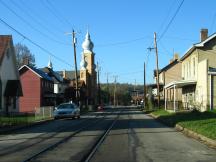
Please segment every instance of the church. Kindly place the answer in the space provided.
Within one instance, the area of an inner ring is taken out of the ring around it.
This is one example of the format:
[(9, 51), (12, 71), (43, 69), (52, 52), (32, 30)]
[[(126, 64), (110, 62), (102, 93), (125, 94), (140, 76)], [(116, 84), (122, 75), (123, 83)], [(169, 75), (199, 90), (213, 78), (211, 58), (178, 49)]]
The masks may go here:
[(91, 40), (89, 32), (87, 31), (84, 42), (83, 41), (82, 46), (83, 50), (80, 65), (80, 82), (84, 82), (85, 86), (86, 105), (95, 105), (97, 101), (97, 78), (96, 69), (95, 58), (95, 54), (93, 51), (94, 44), (93, 43)]

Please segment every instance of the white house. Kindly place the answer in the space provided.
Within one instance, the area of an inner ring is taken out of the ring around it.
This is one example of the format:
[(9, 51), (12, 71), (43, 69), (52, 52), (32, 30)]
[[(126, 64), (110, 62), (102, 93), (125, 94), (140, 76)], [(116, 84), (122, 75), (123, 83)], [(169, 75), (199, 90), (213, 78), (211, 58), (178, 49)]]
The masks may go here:
[(20, 82), (18, 70), (16, 66), (16, 59), (15, 52), (11, 35), (0, 35), (0, 113), (5, 113), (7, 114), (13, 112), (17, 112), (19, 111), (18, 104), (19, 99), (18, 101), (19, 96), (22, 96), (22, 90)]

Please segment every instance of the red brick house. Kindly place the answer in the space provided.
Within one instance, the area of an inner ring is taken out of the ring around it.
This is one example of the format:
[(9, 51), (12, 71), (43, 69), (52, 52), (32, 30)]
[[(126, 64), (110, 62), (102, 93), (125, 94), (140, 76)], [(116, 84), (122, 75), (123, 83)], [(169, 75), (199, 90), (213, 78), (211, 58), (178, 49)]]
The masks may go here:
[(36, 68), (26, 65), (24, 65), (19, 69), (20, 77), (21, 82), (23, 90), (23, 97), (20, 97), (20, 102), (19, 104), (20, 108), (20, 112), (24, 112), (33, 113), (35, 110), (35, 108), (46, 106), (53, 106), (55, 102), (54, 85), (52, 78), (48, 76), (48, 74)]

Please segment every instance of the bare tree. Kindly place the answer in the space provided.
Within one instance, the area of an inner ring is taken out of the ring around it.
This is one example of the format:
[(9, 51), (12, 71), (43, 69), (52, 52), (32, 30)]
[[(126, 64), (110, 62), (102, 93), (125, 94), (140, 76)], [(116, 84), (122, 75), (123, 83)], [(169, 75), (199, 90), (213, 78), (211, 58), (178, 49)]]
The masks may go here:
[(22, 65), (26, 64), (31, 66), (35, 66), (35, 59), (34, 54), (31, 53), (27, 46), (19, 43), (15, 45), (15, 50), (17, 62), (17, 66), (19, 69)]

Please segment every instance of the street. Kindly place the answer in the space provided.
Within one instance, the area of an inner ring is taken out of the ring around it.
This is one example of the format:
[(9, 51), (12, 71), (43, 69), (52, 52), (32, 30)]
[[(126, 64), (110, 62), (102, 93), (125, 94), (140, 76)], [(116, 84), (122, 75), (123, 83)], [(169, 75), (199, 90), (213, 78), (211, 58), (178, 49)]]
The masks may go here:
[(49, 161), (54, 162), (65, 161), (70, 161), (113, 162), (118, 161), (127, 162), (165, 162), (170, 161), (199, 162), (203, 161), (214, 162), (216, 161), (216, 150), (212, 149), (196, 140), (189, 138), (172, 128), (170, 128), (156, 121), (147, 115), (135, 108), (129, 107), (124, 107), (120, 108), (110, 108), (100, 112), (91, 113), (81, 116), (80, 120), (62, 119), (56, 120), (17, 131), (10, 134), (0, 136), (0, 161), (4, 162), (29, 161), (41, 162)]

